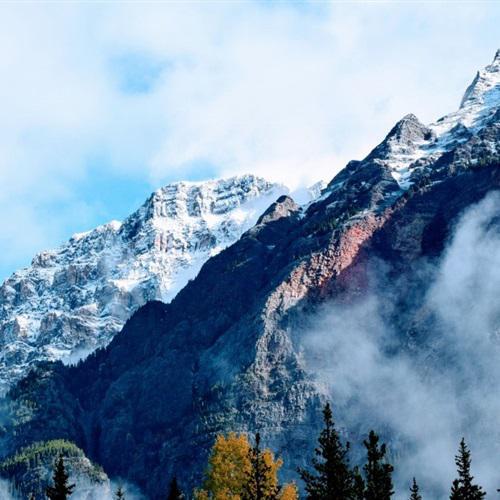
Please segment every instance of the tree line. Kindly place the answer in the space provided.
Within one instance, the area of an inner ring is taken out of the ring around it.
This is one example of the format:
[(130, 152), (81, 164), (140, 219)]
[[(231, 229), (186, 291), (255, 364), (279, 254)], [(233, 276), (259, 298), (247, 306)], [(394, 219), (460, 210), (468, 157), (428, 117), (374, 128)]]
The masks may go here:
[[(394, 493), (392, 476), (395, 468), (389, 463), (386, 444), (380, 442), (379, 436), (372, 430), (363, 442), (366, 452), (365, 464), (361, 467), (351, 466), (349, 458), (350, 442), (343, 442), (335, 424), (331, 408), (327, 402), (323, 410), (323, 420), (324, 426), (319, 435), (309, 469), (301, 468), (297, 470), (307, 500), (390, 500)], [(191, 496), (196, 500), (296, 500), (300, 497), (295, 482), (280, 484), (277, 475), (284, 462), (276, 457), (270, 449), (262, 449), (260, 434), (256, 434), (252, 445), (245, 434), (230, 433), (226, 436), (218, 435), (211, 451), (203, 483)], [(475, 483), (471, 471), (471, 452), (462, 437), (456, 457), (457, 475), (450, 488), (449, 500), (481, 500), (486, 494), (482, 487)], [(61, 454), (55, 464), (52, 485), (46, 488), (46, 497), (51, 500), (67, 500), (76, 486), (70, 483)], [(165, 496), (165, 500), (182, 500), (187, 498), (174, 476), (170, 484), (170, 490)], [(423, 500), (417, 481), (413, 477), (409, 490), (409, 500)], [(114, 494), (117, 500), (124, 500), (126, 495), (120, 486)]]

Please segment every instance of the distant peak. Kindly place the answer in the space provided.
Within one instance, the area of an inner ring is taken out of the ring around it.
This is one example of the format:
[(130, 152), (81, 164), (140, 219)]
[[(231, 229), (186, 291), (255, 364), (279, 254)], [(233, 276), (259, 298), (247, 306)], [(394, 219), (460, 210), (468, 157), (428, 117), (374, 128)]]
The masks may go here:
[(410, 153), (414, 148), (415, 143), (430, 138), (431, 131), (422, 123), (418, 119), (415, 115), (410, 113), (406, 115), (396, 123), (383, 141), (368, 155), (367, 160), (374, 159), (386, 159), (393, 156), (396, 151), (400, 153)]
[(162, 193), (171, 193), (182, 190), (198, 189), (203, 188), (212, 189), (216, 189), (233, 185), (254, 184), (258, 184), (267, 183), (266, 179), (252, 174), (242, 174), (229, 177), (210, 179), (195, 181), (189, 181), (183, 180), (171, 182), (156, 190), (155, 193), (161, 194)]
[(413, 114), (409, 113), (396, 123), (392, 130), (389, 134), (389, 136), (395, 136), (400, 139), (402, 138), (405, 139), (408, 135), (411, 140), (415, 139), (415, 135), (419, 136), (424, 134), (428, 131), (426, 126)]
[(202, 216), (204, 214), (222, 214), (234, 208), (244, 202), (270, 192), (276, 189), (281, 191), (285, 190), (283, 186), (251, 174), (244, 174), (231, 177), (192, 182), (181, 181), (168, 184), (157, 190), (152, 194), (140, 210), (145, 210), (147, 219), (154, 217)]
[(121, 227), (122, 223), (116, 220), (112, 220), (109, 222), (101, 225), (91, 230), (83, 232), (73, 234), (70, 241), (76, 241), (81, 240), (88, 237), (97, 236), (104, 233), (110, 232), (114, 233), (118, 232)]
[(408, 113), (401, 119), (399, 123), (408, 122), (415, 122), (420, 123), (420, 122), (416, 116), (412, 113)]
[(150, 225), (156, 228), (169, 227), (182, 227), (200, 223), (212, 227), (225, 217), (229, 217), (236, 220), (240, 217), (244, 219), (246, 211), (253, 214), (255, 210), (262, 212), (269, 202), (281, 194), (290, 191), (285, 186), (251, 174), (247, 174), (226, 178), (192, 182), (174, 182), (166, 185), (152, 193), (142, 206), (128, 217), (124, 222), (121, 232), (129, 238), (134, 238)]
[(493, 64), (498, 63), (500, 63), (500, 49), (497, 49), (493, 62)]
[(388, 138), (393, 137), (400, 137), (417, 130), (422, 130), (426, 129), (425, 125), (413, 114), (409, 113), (399, 120), (393, 128), (388, 135)]
[(491, 64), (487, 66), (482, 70), (478, 71), (474, 79), (465, 92), (461, 102), (460, 107), (463, 108), (471, 104), (483, 101), (486, 95), (491, 93), (492, 91), (497, 92), (500, 85), (500, 49), (498, 49)]
[(284, 217), (287, 217), (294, 213), (297, 213), (300, 209), (299, 205), (288, 195), (282, 195), (265, 211), (257, 221), (257, 225), (269, 223)]

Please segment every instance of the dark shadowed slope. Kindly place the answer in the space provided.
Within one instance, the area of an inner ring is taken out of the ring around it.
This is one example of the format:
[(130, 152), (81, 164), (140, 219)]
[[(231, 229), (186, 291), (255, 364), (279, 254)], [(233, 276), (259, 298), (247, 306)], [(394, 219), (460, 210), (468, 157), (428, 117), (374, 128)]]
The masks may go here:
[(194, 485), (200, 478), (207, 453), (217, 432), (232, 430), (260, 431), (265, 441), (283, 455), (289, 473), (302, 463), (319, 425), (319, 411), (323, 390), (305, 368), (295, 334), (307, 316), (333, 296), (348, 302), (368, 289), (371, 266), (385, 260), (387, 275), (406, 279), (408, 292), (394, 298), (401, 302), (402, 343), (411, 327), (413, 338), (430, 334), (414, 326), (425, 284), (416, 270), (421, 259), (439, 259), (453, 225), (463, 210), (500, 186), (500, 112), (484, 108), (481, 114), (473, 106), (474, 120), (466, 134), (449, 116), (443, 121), (451, 125), (445, 130), (424, 127), (412, 115), (405, 117), (364, 161), (351, 162), (331, 183), (317, 202), (302, 210), (289, 197), (281, 197), (240, 240), (207, 262), (197, 276), (167, 305), (152, 301), (139, 309), (105, 350), (98, 351), (75, 369), (46, 364), (20, 383), (11, 394), (13, 407), (21, 408), (26, 401), (35, 401), (6, 443), (9, 450), (32, 441), (63, 437), (74, 441), (111, 476), (120, 475), (140, 484), (151, 498), (160, 498), (174, 472), (184, 485)]

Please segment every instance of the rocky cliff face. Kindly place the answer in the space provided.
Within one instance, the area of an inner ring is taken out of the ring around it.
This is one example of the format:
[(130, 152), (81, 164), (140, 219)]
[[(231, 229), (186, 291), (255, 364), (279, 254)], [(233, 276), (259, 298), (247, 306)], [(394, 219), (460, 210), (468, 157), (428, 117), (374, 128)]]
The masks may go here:
[(46, 360), (76, 361), (108, 343), (134, 311), (149, 300), (170, 301), (189, 280), (195, 277), (204, 262), (240, 237), (242, 233), (252, 226), (265, 208), (280, 195), (287, 191), (285, 187), (248, 175), (224, 180), (199, 183), (174, 183), (158, 190), (135, 212), (122, 223), (114, 221), (86, 233), (76, 234), (62, 247), (36, 255), (31, 266), (15, 273), (3, 283), (0, 289), (0, 391), (24, 375), (34, 363)]
[(231, 430), (260, 431), (265, 441), (284, 457), (290, 475), (303, 461), (319, 425), (319, 410), (324, 393), (314, 376), (314, 366), (305, 364), (300, 347), (300, 327), (311, 313), (331, 299), (349, 301), (368, 289), (370, 267), (384, 261), (388, 275), (407, 280), (407, 288), (390, 290), (394, 301), (403, 304), (399, 320), (403, 344), (410, 329), (414, 339), (424, 335), (414, 324), (426, 284), (416, 270), (423, 259), (438, 259), (461, 211), (500, 186), (500, 119), (498, 92), (500, 55), (470, 87), (459, 110), (426, 127), (411, 115), (404, 117), (364, 161), (352, 161), (333, 179), (318, 200), (303, 209), (286, 196), (278, 199), (238, 241), (210, 259), (169, 305), (151, 301), (137, 311), (105, 350), (98, 351), (77, 367), (65, 368), (58, 364), (41, 366), (11, 392), (11, 407), (18, 408), (34, 398), (38, 404), (21, 424), (11, 423), (17, 432), (7, 445), (14, 448), (22, 441), (63, 436), (76, 442), (111, 474), (128, 477), (144, 488), (150, 498), (159, 498), (172, 474), (176, 473), (185, 485), (193, 486), (199, 480), (208, 451), (216, 433)]

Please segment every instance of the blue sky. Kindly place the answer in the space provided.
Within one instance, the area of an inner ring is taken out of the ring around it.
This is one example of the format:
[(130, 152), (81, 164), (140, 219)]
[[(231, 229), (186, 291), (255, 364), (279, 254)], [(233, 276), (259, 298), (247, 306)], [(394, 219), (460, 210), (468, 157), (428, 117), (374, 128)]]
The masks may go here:
[(172, 180), (205, 178), (252, 172), (290, 183), (293, 187), (332, 177), (349, 159), (363, 157), (401, 116), (411, 111), (427, 123), (456, 108), (463, 92), (477, 70), (490, 62), (499, 45), (500, 4), (493, 2), (341, 2), (204, 2), (166, 3), (4, 3), (0, 5), (0, 101), (2, 112), (0, 124), (0, 278), (29, 263), (35, 252), (56, 246), (75, 233), (127, 215), (153, 190)]

